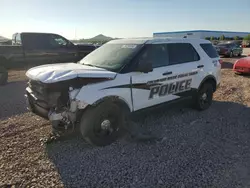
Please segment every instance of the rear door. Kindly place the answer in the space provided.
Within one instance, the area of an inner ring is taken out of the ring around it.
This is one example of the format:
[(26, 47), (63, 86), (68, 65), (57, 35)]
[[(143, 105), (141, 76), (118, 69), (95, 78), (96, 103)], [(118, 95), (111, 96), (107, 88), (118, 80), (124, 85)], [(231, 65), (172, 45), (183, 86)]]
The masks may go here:
[(193, 92), (195, 92), (199, 81), (200, 81), (200, 75), (202, 72), (204, 67), (204, 63), (201, 59), (199, 55), (194, 47), (191, 43), (169, 43), (168, 46), (169, 60), (169, 64), (168, 68), (171, 72), (171, 82), (175, 85), (176, 89), (174, 93), (173, 94), (172, 98), (177, 98), (193, 96)]

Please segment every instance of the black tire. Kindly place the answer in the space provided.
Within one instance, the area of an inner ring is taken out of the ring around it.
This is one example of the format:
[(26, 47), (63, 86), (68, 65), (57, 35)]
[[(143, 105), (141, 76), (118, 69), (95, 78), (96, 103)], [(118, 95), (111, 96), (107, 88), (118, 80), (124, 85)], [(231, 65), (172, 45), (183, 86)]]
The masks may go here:
[(197, 93), (197, 94), (194, 99), (195, 108), (198, 110), (202, 111), (207, 109), (211, 106), (213, 99), (213, 87), (212, 83), (207, 82), (203, 84)]
[(240, 53), (239, 52), (238, 57), (241, 57), (242, 55), (242, 53)]
[(0, 85), (5, 85), (7, 83), (8, 79), (8, 72), (6, 68), (2, 66), (0, 66)]
[[(110, 101), (104, 101), (99, 104), (95, 107), (91, 107), (84, 112), (81, 119), (80, 126), (80, 132), (83, 137), (86, 141), (92, 145), (97, 146), (104, 146), (109, 145), (114, 142), (121, 136), (123, 135), (124, 131), (125, 114), (123, 112), (121, 107)], [(108, 120), (110, 123), (110, 125), (108, 125)]]

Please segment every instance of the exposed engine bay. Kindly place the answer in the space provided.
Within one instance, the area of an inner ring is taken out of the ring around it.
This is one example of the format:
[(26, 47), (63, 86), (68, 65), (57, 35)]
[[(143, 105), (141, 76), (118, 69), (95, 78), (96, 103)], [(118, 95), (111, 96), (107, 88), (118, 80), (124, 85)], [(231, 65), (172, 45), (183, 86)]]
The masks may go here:
[(27, 101), (29, 108), (29, 110), (43, 118), (50, 120), (53, 130), (57, 132), (62, 132), (71, 130), (73, 131), (77, 121), (78, 113), (81, 113), (78, 109), (79, 102), (74, 99), (82, 87), (86, 85), (108, 80), (105, 78), (77, 78), (69, 80), (53, 83), (44, 83), (37, 81), (33, 80), (29, 80), (28, 85), (26, 89), (26, 95)]

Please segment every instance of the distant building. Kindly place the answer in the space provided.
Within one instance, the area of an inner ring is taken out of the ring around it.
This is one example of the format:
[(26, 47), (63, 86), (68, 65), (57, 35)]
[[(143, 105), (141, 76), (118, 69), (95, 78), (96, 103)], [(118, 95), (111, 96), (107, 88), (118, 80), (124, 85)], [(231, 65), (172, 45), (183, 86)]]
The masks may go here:
[(218, 38), (223, 35), (227, 38), (233, 38), (237, 36), (241, 38), (242, 38), (250, 34), (250, 32), (241, 32), (225, 31), (221, 31), (203, 30), (191, 30), (189, 31), (184, 31), (166, 32), (159, 32), (153, 33), (153, 37), (177, 37), (194, 38), (200, 38), (204, 39), (208, 37), (213, 37)]

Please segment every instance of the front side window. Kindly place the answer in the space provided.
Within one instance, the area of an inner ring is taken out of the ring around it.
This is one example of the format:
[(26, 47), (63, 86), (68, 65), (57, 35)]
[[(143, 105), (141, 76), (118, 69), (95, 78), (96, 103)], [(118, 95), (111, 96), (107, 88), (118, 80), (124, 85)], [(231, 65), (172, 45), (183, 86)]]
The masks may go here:
[(63, 47), (67, 45), (68, 44), (67, 40), (66, 40), (60, 36), (56, 35), (51, 35), (50, 38), (49, 42), (52, 47)]
[(40, 50), (47, 49), (47, 40), (48, 42), (47, 38), (49, 38), (45, 35), (39, 34), (23, 34), (22, 36), (23, 40), (23, 44), (25, 48), (29, 50), (38, 49)]
[(172, 65), (185, 63), (192, 62), (200, 60), (200, 58), (197, 52), (194, 48), (190, 43), (170, 43), (168, 44), (169, 60), (169, 64)]
[(107, 43), (93, 51), (82, 59), (79, 63), (85, 65), (97, 67), (106, 69), (112, 71), (116, 72), (120, 70), (133, 56), (135, 54), (141, 49), (142, 45), (143, 44), (123, 44), (111, 43)]
[(140, 63), (147, 62), (152, 63), (152, 67), (154, 68), (166, 66), (168, 65), (168, 52), (167, 45), (165, 44), (151, 44), (153, 45), (148, 45), (143, 52), (140, 57), (139, 60)]

